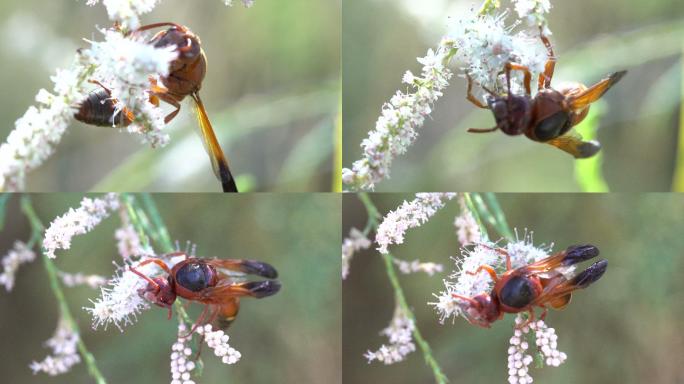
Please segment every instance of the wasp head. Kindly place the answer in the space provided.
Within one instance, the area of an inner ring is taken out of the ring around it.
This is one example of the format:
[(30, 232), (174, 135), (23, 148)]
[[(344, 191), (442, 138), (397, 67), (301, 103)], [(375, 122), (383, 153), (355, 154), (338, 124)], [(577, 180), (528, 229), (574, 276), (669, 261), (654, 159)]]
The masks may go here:
[(146, 287), (138, 290), (138, 294), (145, 299), (161, 307), (170, 308), (176, 300), (176, 295), (168, 279), (160, 277), (151, 278), (154, 283), (148, 283)]
[(526, 96), (507, 95), (502, 97), (492, 97), (487, 100), (489, 106), (495, 118), (498, 128), (502, 130), (505, 134), (512, 135), (518, 135), (523, 134), (531, 119), (531, 108), (532, 104), (530, 98)]
[(486, 328), (490, 328), (492, 322), (496, 321), (500, 317), (500, 313), (496, 299), (486, 293), (482, 293), (474, 297), (470, 301), (462, 303), (462, 308), (469, 322), (476, 325)]

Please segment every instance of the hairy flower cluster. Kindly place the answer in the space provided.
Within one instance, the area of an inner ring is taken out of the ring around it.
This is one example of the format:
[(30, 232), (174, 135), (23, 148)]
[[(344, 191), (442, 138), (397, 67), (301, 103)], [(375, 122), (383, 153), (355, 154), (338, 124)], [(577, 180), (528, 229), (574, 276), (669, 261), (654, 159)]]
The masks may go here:
[[(471, 297), (484, 292), (489, 293), (493, 287), (493, 282), (489, 274), (485, 270), (473, 275), (466, 272), (475, 272), (480, 265), (489, 265), (499, 272), (504, 272), (506, 268), (505, 257), (496, 251), (497, 245), (493, 243), (479, 243), (470, 249), (462, 248), (460, 258), (452, 258), (456, 264), (456, 270), (444, 282), (446, 290), (434, 295), (439, 301), (428, 304), (434, 306), (440, 317), (442, 323), (448, 318), (460, 316), (468, 319), (466, 310), (470, 304), (452, 296), (456, 294), (467, 297)], [(523, 239), (508, 243), (504, 248), (510, 255), (512, 268), (517, 268), (548, 257), (550, 247), (535, 247), (532, 243), (532, 233), (524, 235)], [(567, 267), (561, 272), (570, 273), (574, 267)]]
[(207, 324), (197, 328), (196, 332), (201, 335), (204, 335), (204, 340), (211, 349), (213, 349), (215, 355), (220, 358), (223, 363), (229, 365), (237, 363), (241, 357), (241, 353), (233, 348), (228, 343), (230, 337), (221, 330), (213, 331), (211, 324)]
[(389, 337), (389, 345), (384, 344), (376, 351), (367, 351), (364, 357), (370, 362), (377, 360), (387, 365), (393, 364), (404, 360), (407, 355), (416, 349), (413, 342), (412, 333), (415, 328), (413, 321), (407, 317), (405, 313), (398, 307), (389, 326), (381, 331), (381, 335)]
[(520, 19), (527, 19), (529, 25), (546, 25), (545, 15), (549, 13), (551, 5), (549, 0), (514, 0), (515, 4), (515, 10)]
[(463, 195), (459, 195), (458, 202), (461, 210), (459, 215), (455, 217), (454, 225), (456, 228), (456, 232), (460, 245), (464, 246), (481, 242), (482, 236), (479, 226), (472, 213), (465, 203), (465, 199)]
[(39, 362), (34, 361), (29, 365), (34, 374), (40, 372), (44, 372), (52, 376), (62, 374), (68, 372), (72, 366), (80, 362), (80, 357), (77, 351), (77, 344), (80, 336), (72, 330), (64, 320), (60, 320), (58, 327), (54, 335), (46, 341), (45, 345), (52, 349), (52, 355), (48, 355), (43, 361)]
[(189, 360), (192, 350), (188, 345), (189, 337), (182, 337), (187, 335), (187, 330), (185, 324), (180, 323), (178, 329), (178, 338), (172, 347), (172, 352), (170, 356), (171, 376), (172, 379), (171, 384), (192, 384), (196, 383), (191, 378), (191, 372), (196, 366), (193, 360)]
[(74, 236), (84, 234), (90, 231), (104, 219), (108, 217), (111, 213), (119, 208), (120, 203), (118, 194), (110, 193), (101, 198), (92, 199), (88, 198), (84, 198), (77, 209), (70, 208), (68, 212), (61, 216), (56, 218), (45, 232), (43, 243), (45, 251), (45, 255), (50, 258), (55, 258), (55, 251), (58, 249), (69, 249), (71, 244), (71, 240)]
[(144, 42), (142, 35), (124, 37), (120, 31), (108, 30), (103, 32), (105, 39), (99, 42), (91, 41), (91, 47), (77, 52), (74, 64), (68, 69), (58, 69), (51, 79), (54, 83), (54, 94), (41, 88), (36, 97), (39, 107), (31, 106), (23, 116), (15, 122), (15, 128), (0, 147), (0, 190), (17, 191), (25, 189), (25, 174), (38, 167), (53, 154), (68, 126), (74, 119), (75, 108), (88, 96), (87, 81), (95, 79), (107, 85), (111, 90), (112, 97), (117, 101), (116, 106), (117, 111), (127, 108), (135, 117), (133, 123), (127, 127), (128, 131), (142, 134), (144, 141), (154, 146), (162, 146), (168, 142), (168, 136), (161, 131), (164, 125), (162, 110), (151, 104), (146, 90), (149, 86), (149, 78), (168, 74), (169, 64), (176, 56), (175, 47), (155, 48)]
[(368, 249), (372, 243), (362, 232), (355, 228), (351, 228), (349, 236), (343, 240), (342, 251), (342, 279), (346, 279), (349, 274), (351, 260), (356, 252), (363, 249)]
[[(110, 20), (119, 22), (124, 28), (132, 30), (138, 28), (140, 24), (139, 16), (151, 12), (161, 0), (102, 0), (102, 2), (106, 9)], [(250, 7), (254, 4), (254, 0), (242, 0), (244, 7)], [(88, 0), (85, 4), (92, 6), (98, 4), (101, 0)], [(232, 6), (233, 0), (223, 0), (226, 6)]]
[(150, 250), (145, 249), (142, 244), (138, 234), (132, 225), (126, 223), (115, 231), (115, 238), (117, 241), (117, 248), (118, 252), (124, 260), (127, 260), (134, 256), (150, 255), (151, 254)]
[[(241, 0), (242, 3), (245, 7), (249, 8), (253, 6), (255, 2), (255, 0)], [(228, 6), (232, 6), (233, 4), (233, 0), (224, 0), (224, 3)]]
[(82, 273), (77, 273), (73, 274), (60, 271), (59, 270), (58, 274), (64, 284), (68, 287), (73, 287), (81, 285), (85, 285), (91, 288), (97, 288), (102, 286), (107, 283), (107, 278), (97, 275), (86, 275)]
[(432, 106), (442, 95), (452, 74), (447, 66), (454, 52), (454, 41), (445, 38), (440, 44), (436, 51), (430, 49), (425, 57), (417, 59), (423, 66), (421, 76), (417, 76), (408, 71), (404, 75), (403, 82), (411, 86), (412, 90), (407, 92), (398, 91), (382, 108), (382, 112), (375, 125), (375, 130), (371, 130), (367, 138), (362, 141), (363, 157), (353, 163), (352, 169), (344, 168), (342, 178), (345, 185), (351, 190), (372, 190), (377, 182), (389, 177), (389, 170), (391, 163), (396, 156), (403, 154), (416, 138), (418, 134), (416, 130), (422, 126), (425, 119), (432, 111)]
[[(108, 280), (107, 286), (100, 288), (101, 296), (95, 300), (90, 300), (93, 306), (85, 309), (92, 315), (92, 328), (96, 329), (103, 325), (105, 330), (111, 322), (122, 332), (122, 326), (130, 325), (137, 319), (137, 315), (149, 307), (149, 303), (140, 296), (138, 291), (146, 287), (148, 282), (130, 270), (131, 262), (129, 261), (118, 268), (113, 277)], [(149, 263), (143, 266), (133, 265), (141, 273), (151, 278), (163, 275), (164, 271), (154, 263)], [(171, 268), (185, 257), (183, 255), (163, 260)]]
[(36, 256), (35, 252), (24, 243), (20, 241), (15, 241), (13, 248), (2, 259), (3, 272), (0, 276), (0, 284), (4, 285), (8, 292), (12, 290), (15, 282), (15, 275), (20, 265), (25, 263), (32, 262)]
[(512, 384), (528, 384), (534, 382), (529, 373), (529, 366), (533, 360), (533, 356), (528, 353), (529, 345), (527, 340), (527, 336), (531, 330), (535, 332), (535, 342), (538, 352), (542, 354), (546, 365), (557, 367), (565, 361), (567, 357), (565, 353), (561, 352), (557, 349), (557, 336), (554, 329), (547, 326), (544, 321), (540, 320), (531, 323), (521, 329), (519, 328), (525, 321), (520, 313), (515, 319), (516, 327), (514, 334), (510, 340), (510, 346), (508, 350), (508, 381)]
[(389, 212), (378, 227), (375, 240), (379, 246), (378, 249), (381, 253), (387, 254), (389, 244), (399, 244), (403, 243), (405, 232), (410, 228), (418, 227), (426, 222), (445, 204), (444, 200), (450, 200), (457, 195), (454, 193), (417, 193), (415, 199), (410, 202), (404, 202), (400, 207), (393, 211)]
[(104, 30), (104, 41), (98, 42), (92, 42), (89, 49), (82, 51), (83, 56), (96, 68), (94, 77), (106, 85), (111, 91), (112, 100), (116, 100), (115, 111), (129, 110), (135, 117), (132, 123), (126, 128), (129, 132), (141, 134), (145, 142), (149, 143), (152, 147), (163, 146), (169, 142), (169, 136), (162, 131), (165, 125), (163, 111), (149, 101), (149, 79), (168, 75), (171, 61), (177, 58), (177, 47), (173, 45), (158, 48), (148, 44), (144, 35), (140, 34), (125, 36), (115, 30)]
[[(513, 32), (519, 21), (509, 25), (504, 24), (509, 14), (505, 12), (497, 14), (490, 13), (480, 14), (471, 9), (466, 17), (454, 20), (449, 29), (448, 38), (453, 40), (457, 50), (456, 59), (465, 65), (464, 70), (475, 82), (483, 86), (496, 91), (506, 91), (505, 78), (502, 72), (507, 62), (515, 63), (528, 67), (532, 73), (540, 73), (544, 71), (545, 64), (548, 59), (548, 53), (539, 36), (539, 28), (534, 28)], [(514, 71), (512, 78), (512, 92), (517, 93), (521, 91), (522, 77), (519, 71)], [(550, 34), (547, 28), (544, 33)]]
[(398, 267), (400, 271), (404, 274), (409, 274), (419, 272), (423, 272), (431, 276), (432, 276), (436, 273), (443, 271), (443, 265), (435, 263), (429, 262), (422, 262), (419, 260), (407, 261), (395, 258), (393, 261)]

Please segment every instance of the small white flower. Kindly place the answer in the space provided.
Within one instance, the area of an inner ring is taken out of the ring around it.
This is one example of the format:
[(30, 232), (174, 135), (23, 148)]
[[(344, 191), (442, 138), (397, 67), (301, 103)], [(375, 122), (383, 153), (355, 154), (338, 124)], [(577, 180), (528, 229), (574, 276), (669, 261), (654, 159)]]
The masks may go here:
[(220, 358), (223, 363), (229, 365), (237, 363), (240, 360), (241, 356), (240, 352), (231, 347), (228, 343), (230, 337), (221, 330), (213, 331), (210, 324), (205, 325), (197, 328), (196, 332), (201, 335), (204, 335), (204, 340), (209, 347), (213, 350), (215, 355)]
[(425, 57), (416, 59), (423, 65), (422, 77), (418, 77), (409, 72), (404, 75), (403, 82), (410, 84), (414, 91), (405, 93), (398, 91), (382, 108), (381, 114), (376, 122), (375, 129), (370, 131), (368, 137), (362, 141), (363, 157), (353, 163), (352, 169), (344, 168), (342, 176), (343, 182), (350, 190), (372, 190), (377, 182), (389, 177), (389, 168), (394, 158), (399, 155), (405, 153), (407, 149), (418, 136), (417, 129), (421, 127), (425, 119), (432, 112), (432, 106), (442, 95), (442, 90), (447, 86), (452, 74), (447, 65), (452, 57), (454, 48), (453, 41), (445, 39), (440, 44), (436, 51), (429, 49)]
[(183, 384), (189, 384), (194, 383), (190, 380), (191, 372), (197, 366), (191, 358), (192, 350), (188, 345), (189, 337), (182, 337), (187, 335), (187, 330), (185, 324), (180, 323), (178, 329), (178, 336), (177, 340), (173, 345), (170, 360), (172, 384), (176, 382)]
[[(475, 82), (495, 91), (506, 91), (505, 78), (502, 72), (508, 62), (516, 63), (528, 67), (533, 74), (538, 74), (544, 71), (545, 64), (548, 59), (548, 53), (540, 38), (538, 29), (524, 30), (514, 33), (517, 23), (506, 26), (505, 21), (508, 15), (506, 12), (496, 15), (479, 15), (472, 8), (466, 17), (453, 20), (448, 37), (453, 40), (458, 51), (456, 55), (457, 60), (465, 64), (464, 70)], [(519, 71), (512, 71), (512, 93), (519, 93), (522, 89), (522, 77)]]
[(342, 251), (342, 279), (346, 279), (349, 273), (351, 260), (355, 253), (363, 249), (368, 249), (372, 243), (362, 232), (355, 228), (351, 228), (349, 236), (343, 240)]
[(0, 276), (0, 284), (4, 285), (7, 291), (11, 291), (14, 285), (16, 272), (21, 264), (32, 262), (36, 256), (35, 252), (24, 243), (20, 241), (15, 241), (14, 246), (2, 260), (3, 272)]
[(465, 197), (461, 194), (458, 199), (461, 212), (455, 219), (454, 224), (459, 242), (463, 246), (464, 246), (481, 242), (482, 236), (480, 228), (471, 211), (470, 211), (465, 203)]
[(450, 200), (457, 195), (454, 193), (417, 193), (415, 199), (410, 202), (404, 202), (399, 208), (394, 211), (389, 212), (378, 227), (375, 240), (379, 246), (378, 249), (381, 253), (388, 253), (388, 246), (391, 244), (399, 244), (403, 243), (404, 235), (408, 229), (417, 227), (428, 221), (438, 210), (444, 206), (444, 200)]
[[(255, 0), (241, 0), (242, 4), (246, 7), (249, 8), (253, 6), (255, 2)], [(224, 0), (225, 5), (230, 6), (234, 5), (233, 4), (233, 0)]]
[(102, 286), (107, 283), (107, 278), (97, 275), (86, 275), (81, 273), (77, 273), (73, 274), (60, 271), (59, 270), (58, 274), (64, 284), (68, 287), (73, 287), (81, 285), (86, 285), (92, 288), (97, 288)]
[(153, 253), (149, 250), (144, 248), (138, 234), (132, 225), (125, 220), (123, 225), (115, 231), (115, 238), (117, 241), (117, 248), (118, 252), (124, 260), (127, 260), (134, 256), (148, 256)]
[(376, 351), (367, 351), (364, 355), (369, 363), (376, 360), (387, 365), (393, 364), (404, 360), (407, 355), (415, 350), (412, 333), (415, 328), (413, 321), (409, 319), (401, 309), (397, 306), (392, 320), (389, 326), (381, 331), (381, 335), (386, 335), (389, 339), (389, 346), (383, 345)]
[[(118, 267), (113, 277), (108, 280), (107, 286), (100, 288), (100, 297), (95, 300), (90, 300), (93, 306), (85, 309), (93, 316), (92, 324), (93, 330), (102, 325), (106, 329), (111, 322), (122, 332), (122, 326), (130, 325), (137, 319), (137, 315), (149, 307), (149, 303), (139, 295), (138, 291), (146, 287), (148, 282), (130, 270), (132, 261), (129, 261)], [(140, 267), (138, 262), (134, 267), (141, 273), (150, 278), (164, 275), (164, 271), (155, 263), (149, 263)], [(170, 269), (178, 262), (182, 260), (185, 256), (178, 256), (170, 259), (163, 259)]]
[(395, 258), (393, 261), (398, 267), (400, 271), (404, 274), (409, 274), (419, 272), (423, 272), (430, 276), (432, 276), (436, 273), (443, 271), (443, 265), (430, 262), (422, 262), (419, 260), (408, 261), (397, 259)]
[(84, 234), (90, 231), (104, 219), (108, 217), (111, 213), (119, 208), (120, 203), (118, 194), (110, 193), (101, 198), (92, 199), (88, 198), (84, 198), (77, 209), (70, 208), (68, 212), (61, 216), (56, 218), (45, 232), (43, 243), (45, 251), (45, 255), (51, 258), (55, 258), (55, 251), (59, 249), (70, 249), (71, 240), (74, 236)]
[(52, 355), (48, 355), (43, 361), (39, 362), (34, 361), (29, 365), (34, 374), (42, 371), (51, 376), (62, 374), (68, 372), (72, 366), (80, 362), (80, 357), (77, 351), (77, 346), (79, 335), (70, 328), (65, 320), (61, 319), (57, 329), (52, 337), (46, 341), (45, 345), (52, 349)]

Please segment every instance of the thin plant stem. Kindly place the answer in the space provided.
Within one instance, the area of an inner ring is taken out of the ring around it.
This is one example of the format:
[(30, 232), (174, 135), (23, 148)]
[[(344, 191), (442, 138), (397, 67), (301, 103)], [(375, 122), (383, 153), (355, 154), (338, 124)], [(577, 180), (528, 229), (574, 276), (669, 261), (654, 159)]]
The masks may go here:
[[(676, 165), (672, 188), (676, 192), (684, 192), (684, 60), (681, 60), (682, 64), (682, 76), (680, 92), (681, 92), (680, 103), (679, 125), (677, 154)], [(684, 55), (684, 45), (682, 48), (682, 52)]]
[(343, 149), (342, 108), (342, 91), (339, 92), (338, 109), (335, 123), (334, 144), (334, 159), (333, 163), (334, 165), (332, 183), (332, 192), (342, 192), (342, 185)]
[[(57, 275), (57, 269), (52, 260), (41, 252), (44, 264), (49, 280), (51, 289), (59, 305), (61, 316), (74, 333), (78, 334), (77, 341), (77, 345), (79, 352), (86, 364), (89, 374), (95, 379), (98, 384), (106, 384), (106, 380), (98, 368), (94, 356), (90, 353), (82, 339), (78, 326), (72, 315), (67, 303)], [(21, 208), (23, 212), (29, 220), (32, 230), (32, 236), (29, 244), (38, 244), (42, 249), (42, 235), (44, 231), (44, 227), (33, 208), (29, 197), (25, 194), (21, 199)]]
[(149, 213), (152, 223), (156, 228), (159, 235), (159, 240), (164, 248), (165, 246), (167, 252), (173, 251), (173, 244), (171, 240), (167, 229), (162, 220), (156, 205), (153, 200), (149, 194), (142, 194), (142, 200), (144, 205), (146, 209)]
[(6, 208), (6, 204), (9, 199), (12, 195), (13, 194), (1, 194), (0, 197), (0, 232), (4, 227)]
[(501, 236), (503, 236), (510, 241), (514, 240), (514, 236), (507, 221), (504, 213), (494, 193), (488, 192), (484, 194), (484, 197), (497, 223), (497, 227), (499, 230)]
[[(432, 369), (435, 380), (438, 384), (443, 384), (448, 382), (447, 376), (443, 373), (436, 359), (433, 357), (431, 349), (428, 343), (422, 336), (417, 326), (415, 317), (407, 302), (398, 278), (393, 261), (394, 257), (390, 254), (382, 254), (385, 265), (387, 274), (394, 291), (396, 301), (409, 320), (413, 322), (414, 326), (412, 334), (423, 354), (426, 364)], [(378, 220), (380, 215), (378, 210), (370, 198), (367, 193), (359, 193), (358, 197), (364, 205), (366, 209), (368, 217), (368, 221), (364, 232), (367, 236), (367, 231), (376, 230), (379, 224)]]

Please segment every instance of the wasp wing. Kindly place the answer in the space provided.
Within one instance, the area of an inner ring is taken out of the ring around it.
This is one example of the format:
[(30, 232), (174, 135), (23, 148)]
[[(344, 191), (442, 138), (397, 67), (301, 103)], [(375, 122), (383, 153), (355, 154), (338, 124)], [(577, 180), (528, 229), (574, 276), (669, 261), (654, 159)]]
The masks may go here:
[(520, 268), (523, 272), (536, 274), (548, 272), (558, 268), (570, 266), (593, 258), (598, 256), (599, 252), (598, 248), (589, 244), (584, 245), (573, 245), (566, 248), (566, 249), (548, 257)]
[(194, 101), (195, 111), (203, 143), (211, 161), (213, 171), (221, 183), (224, 192), (238, 192), (234, 179), (231, 173), (225, 156), (216, 137), (203, 104), (197, 92), (191, 94)]
[(222, 259), (214, 258), (206, 261), (206, 263), (220, 269), (224, 269), (229, 271), (238, 272), (242, 274), (253, 275), (274, 279), (278, 277), (278, 273), (274, 267), (267, 263), (254, 260), (238, 259)]
[(579, 274), (571, 279), (567, 279), (561, 275), (556, 276), (547, 281), (541, 294), (533, 301), (533, 305), (543, 305), (548, 304), (555, 308), (559, 309), (568, 304), (571, 298), (571, 293), (576, 290), (585, 288), (600, 279), (607, 269), (607, 260), (603, 259), (596, 262)]
[(241, 282), (234, 282), (229, 279), (223, 279), (218, 282), (216, 286), (206, 288), (201, 291), (202, 300), (206, 300), (220, 303), (235, 297), (247, 297), (262, 298), (274, 295), (280, 290), (281, 286), (280, 282), (276, 280)]
[(583, 92), (575, 96), (572, 96), (569, 101), (570, 107), (575, 110), (581, 109), (598, 100), (609, 89), (621, 79), (625, 75), (627, 71), (620, 71), (611, 74)]
[(601, 148), (600, 142), (594, 140), (588, 141), (583, 141), (581, 135), (576, 132), (572, 131), (563, 135), (545, 142), (546, 143), (556, 147), (572, 155), (577, 159), (582, 159), (591, 157), (597, 154)]

